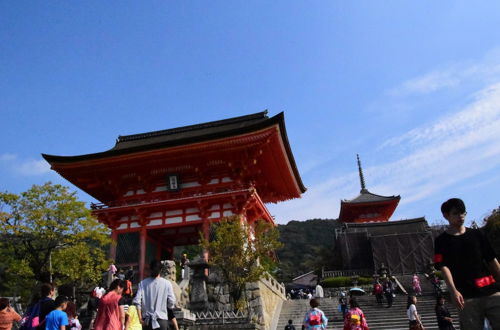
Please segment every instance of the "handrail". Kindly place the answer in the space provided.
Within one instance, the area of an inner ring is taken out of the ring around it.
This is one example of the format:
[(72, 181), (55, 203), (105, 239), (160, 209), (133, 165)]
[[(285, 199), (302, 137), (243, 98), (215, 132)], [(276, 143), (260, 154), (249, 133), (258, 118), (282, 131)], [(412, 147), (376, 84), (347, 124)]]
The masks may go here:
[(368, 275), (373, 273), (373, 270), (366, 269), (362, 269), (360, 270), (338, 270), (322, 271), (322, 278), (329, 277), (340, 277), (353, 276)]

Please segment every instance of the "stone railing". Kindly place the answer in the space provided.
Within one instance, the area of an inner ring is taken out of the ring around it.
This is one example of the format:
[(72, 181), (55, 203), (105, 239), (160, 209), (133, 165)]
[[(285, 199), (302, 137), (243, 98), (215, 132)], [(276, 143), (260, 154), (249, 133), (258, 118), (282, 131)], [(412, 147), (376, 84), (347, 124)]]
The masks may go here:
[(263, 277), (262, 277), (260, 281), (276, 294), (280, 296), (285, 299), (286, 299), (286, 291), (285, 286), (283, 283), (279, 283), (274, 277), (267, 273), (265, 273)]
[(373, 270), (365, 269), (361, 270), (338, 270), (322, 271), (322, 278), (331, 277), (343, 277), (356, 276), (360, 276), (365, 275), (365, 276), (373, 274)]
[(249, 319), (249, 315), (248, 311), (204, 311), (195, 313), (196, 317), (196, 324), (229, 324), (248, 323)]

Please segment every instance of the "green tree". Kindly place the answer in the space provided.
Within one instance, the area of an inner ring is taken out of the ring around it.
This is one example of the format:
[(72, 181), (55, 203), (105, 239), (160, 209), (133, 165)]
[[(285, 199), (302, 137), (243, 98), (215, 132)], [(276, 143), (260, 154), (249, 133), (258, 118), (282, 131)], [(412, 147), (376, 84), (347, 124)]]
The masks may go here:
[(500, 256), (500, 208), (493, 210), (489, 216), (484, 219), (484, 229), (488, 238), (488, 239), (496, 254)]
[(240, 309), (244, 307), (245, 299), (242, 295), (245, 289), (247, 283), (258, 281), (263, 276), (264, 272), (274, 267), (274, 259), (273, 254), (275, 249), (279, 248), (281, 244), (278, 239), (280, 233), (272, 225), (262, 220), (256, 221), (252, 234), (249, 227), (245, 224), (241, 222), (238, 216), (224, 218), (215, 225), (215, 238), (210, 241), (203, 238), (202, 235), (200, 245), (209, 252), (209, 263), (221, 271), (227, 282), (232, 300), (236, 309)]
[(38, 281), (47, 281), (54, 274), (53, 280), (59, 283), (95, 282), (105, 269), (106, 263), (105, 253), (103, 249), (110, 241), (108, 229), (94, 218), (83, 202), (78, 200), (75, 192), (71, 192), (67, 187), (49, 182), (43, 185), (34, 185), (28, 190), (18, 195), (6, 192), (0, 194), (0, 234), (3, 238), (0, 248), (5, 256), (2, 261), (9, 270), (10, 274), (27, 278)]
[(338, 269), (341, 265), (341, 259), (335, 249), (335, 229), (338, 225), (337, 221), (330, 219), (313, 219), (305, 221), (291, 221), (284, 225), (278, 225), (278, 229), (280, 233), (280, 240), (284, 246), (276, 251), (279, 259), (279, 267), (278, 280), (288, 283), (295, 277), (311, 271), (316, 271), (320, 274), (323, 267), (326, 270)]

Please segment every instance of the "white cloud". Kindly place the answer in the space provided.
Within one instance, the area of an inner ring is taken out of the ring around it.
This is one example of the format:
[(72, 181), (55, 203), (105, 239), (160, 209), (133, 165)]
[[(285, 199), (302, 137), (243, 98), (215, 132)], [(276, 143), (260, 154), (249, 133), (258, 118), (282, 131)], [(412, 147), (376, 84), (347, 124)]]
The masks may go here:
[(45, 160), (21, 159), (15, 154), (9, 153), (5, 153), (0, 155), (0, 160), (9, 171), (23, 176), (33, 176), (42, 175), (50, 172), (50, 166)]
[(413, 93), (424, 94), (433, 92), (443, 88), (457, 86), (460, 82), (459, 77), (455, 77), (451, 75), (451, 72), (447, 71), (435, 71), (414, 79), (407, 81), (400, 87), (391, 91), (391, 94), (397, 95), (400, 94), (408, 94)]
[(500, 72), (500, 48), (496, 48), (489, 52), (480, 60), (476, 62), (467, 62), (457, 63), (450, 65), (445, 68), (435, 70), (414, 78), (408, 80), (404, 82), (399, 86), (390, 90), (388, 94), (392, 96), (407, 96), (413, 94), (427, 94), (446, 89), (454, 88), (469, 83), (490, 84), (497, 79)]
[[(490, 55), (487, 63), (481, 63), (440, 73), (433, 72), (403, 84), (401, 90), (423, 93), (467, 83), (467, 79), (488, 76), (479, 89), (475, 84), (473, 89), (463, 93), (462, 99), (468, 100), (466, 104), (454, 109), (443, 109), (442, 115), (434, 119), (418, 118), (415, 112), (414, 126), (408, 131), (382, 142), (376, 150), (381, 159), (390, 159), (387, 162), (365, 168), (365, 176), (368, 181), (368, 188), (375, 193), (385, 195), (402, 194), (401, 206), (418, 203), (446, 190), (459, 183), (487, 172), (500, 168), (500, 66), (495, 64), (488, 70), (488, 64), (494, 63)], [(357, 173), (354, 168), (350, 173), (325, 178), (322, 182), (312, 186), (303, 198), (270, 207), (278, 215), (277, 220), (282, 223), (292, 219), (303, 220), (315, 217), (326, 218), (337, 218), (341, 199), (355, 197), (359, 188)]]
[(10, 153), (3, 153), (5, 154), (0, 154), (0, 161), (11, 161), (16, 159), (18, 157), (14, 154)]
[[(463, 138), (463, 134), (483, 129), (496, 124), (500, 117), (500, 83), (496, 83), (483, 89), (475, 95), (475, 101), (463, 110), (446, 116), (434, 123), (424, 127), (418, 127), (401, 136), (390, 139), (383, 144), (382, 147), (387, 147), (399, 145), (406, 142), (410, 145), (415, 145), (427, 143), (437, 140), (442, 140), (453, 137), (457, 139), (457, 143), (470, 143), (473, 141), (467, 141)], [(481, 135), (487, 135), (494, 132), (486, 130)], [(486, 138), (491, 138), (491, 136), (483, 136)]]
[(15, 170), (19, 173), (26, 176), (37, 175), (41, 175), (50, 172), (50, 165), (44, 160), (27, 160), (23, 162), (22, 162), (18, 168)]

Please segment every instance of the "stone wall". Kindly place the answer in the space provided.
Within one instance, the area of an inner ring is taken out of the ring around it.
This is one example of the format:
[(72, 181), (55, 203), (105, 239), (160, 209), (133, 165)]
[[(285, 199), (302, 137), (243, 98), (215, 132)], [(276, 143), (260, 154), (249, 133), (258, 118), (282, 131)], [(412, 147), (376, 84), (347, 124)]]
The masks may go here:
[[(249, 304), (252, 312), (257, 319), (257, 323), (261, 325), (263, 329), (267, 330), (274, 329), (276, 325), (274, 321), (278, 321), (282, 304), (286, 299), (285, 287), (279, 283), (270, 275), (266, 274), (259, 282), (250, 284), (249, 297)], [(249, 289), (247, 285), (247, 290)]]
[[(278, 320), (282, 304), (286, 299), (285, 287), (268, 274), (265, 274), (262, 279), (257, 282), (247, 284), (245, 292), (248, 304), (247, 316), (245, 320), (241, 319), (241, 323), (246, 322), (250, 327), (255, 326), (257, 329), (268, 330), (276, 328), (274, 323)], [(221, 276), (216, 272), (212, 272), (208, 279), (206, 287), (208, 299), (207, 311), (233, 311), (230, 299), (228, 286), (221, 282)], [(198, 321), (196, 325), (201, 325)], [(239, 324), (239, 326), (244, 326), (244, 324)]]

